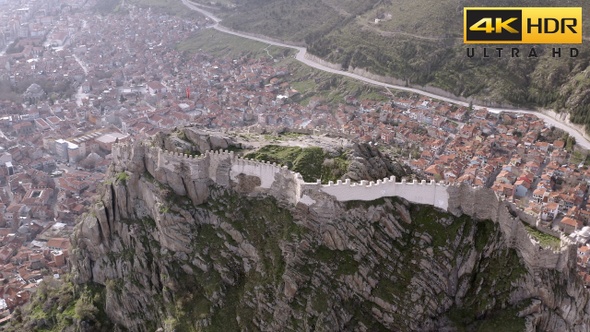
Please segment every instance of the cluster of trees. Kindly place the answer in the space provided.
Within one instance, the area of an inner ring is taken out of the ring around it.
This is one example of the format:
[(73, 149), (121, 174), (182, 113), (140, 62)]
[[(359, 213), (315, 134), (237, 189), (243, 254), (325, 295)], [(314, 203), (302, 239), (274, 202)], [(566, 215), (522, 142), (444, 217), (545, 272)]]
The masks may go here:
[(6, 54), (14, 54), (22, 52), (24, 50), (24, 46), (20, 45), (19, 45), (18, 41), (15, 41), (7, 47), (6, 52)]
[(567, 133), (566, 132), (562, 138), (565, 142), (565, 148), (569, 153), (573, 152), (576, 141), (575, 137), (571, 136)]
[(99, 285), (76, 286), (67, 277), (63, 280), (46, 277), (39, 285), (29, 304), (22, 308), (18, 306), (13, 313), (13, 319), (4, 327), (3, 331), (73, 331), (108, 331), (112, 329), (104, 311), (106, 301), (104, 287)]
[(8, 80), (4, 79), (0, 79), (0, 99), (3, 100), (8, 100), (17, 103), (21, 103), (22, 101), (22, 95), (14, 91), (12, 86)]

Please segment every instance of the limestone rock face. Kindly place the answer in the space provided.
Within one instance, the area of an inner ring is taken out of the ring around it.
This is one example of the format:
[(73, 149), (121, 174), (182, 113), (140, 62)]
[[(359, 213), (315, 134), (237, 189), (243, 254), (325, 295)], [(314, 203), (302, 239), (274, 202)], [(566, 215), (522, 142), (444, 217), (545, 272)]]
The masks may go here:
[(399, 178), (409, 175), (411, 172), (398, 162), (392, 160), (381, 153), (376, 145), (363, 143), (361, 144), (354, 144), (351, 155), (351, 162), (349, 166), (348, 171), (343, 178), (348, 178), (353, 181), (368, 180), (368, 181), (382, 179), (394, 175)]
[[(173, 330), (236, 331), (313, 331), (452, 331), (496, 326), (532, 331), (585, 331), (590, 322), (588, 295), (576, 275), (571, 250), (565, 249), (562, 254), (545, 256), (533, 245), (520, 243), (529, 240), (512, 219), (508, 220), (500, 203), (486, 191), (474, 193), (467, 187), (450, 188), (449, 213), (429, 206), (412, 204), (398, 198), (384, 198), (368, 202), (339, 202), (323, 192), (307, 190), (311, 204), (293, 204), (293, 198), (281, 194), (290, 183), (277, 172), (273, 187), (263, 193), (259, 190), (262, 180), (238, 175), (236, 183), (231, 179), (227, 162), (221, 154), (214, 160), (165, 154), (144, 141), (114, 149), (114, 161), (100, 199), (79, 224), (73, 237), (72, 261), (74, 278), (77, 283), (95, 282), (106, 286), (106, 313), (115, 324), (131, 331)], [(224, 146), (225, 138), (210, 139), (194, 130), (183, 129), (188, 140), (198, 145), (198, 150)], [(160, 135), (151, 144), (161, 147), (172, 140)], [(362, 154), (378, 156), (378, 152), (368, 147)]]
[(227, 149), (233, 146), (238, 146), (231, 138), (222, 136), (218, 134), (214, 135), (210, 135), (192, 127), (187, 127), (182, 130), (188, 141), (195, 145), (198, 149), (199, 152), (203, 153), (206, 151), (212, 150)]

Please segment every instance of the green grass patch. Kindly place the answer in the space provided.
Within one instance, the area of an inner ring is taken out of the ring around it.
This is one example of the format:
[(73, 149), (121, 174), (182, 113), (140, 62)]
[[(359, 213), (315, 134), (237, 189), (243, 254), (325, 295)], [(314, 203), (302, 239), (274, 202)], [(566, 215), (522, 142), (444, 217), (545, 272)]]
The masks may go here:
[(254, 152), (247, 154), (244, 158), (251, 158), (256, 160), (274, 162), (288, 167), (292, 170), (300, 173), (306, 182), (315, 182), (318, 178), (324, 183), (337, 180), (347, 171), (348, 165), (348, 161), (344, 155), (333, 158), (328, 157), (324, 151), (318, 147), (310, 147), (306, 148), (274, 145), (267, 145)]
[(325, 312), (329, 309), (328, 298), (329, 295), (322, 291), (317, 292), (312, 298), (312, 306), (313, 310), (314, 310), (321, 313)]
[(321, 71), (307, 66), (293, 59), (287, 59), (279, 63), (283, 66), (286, 66), (291, 74), (288, 79), (293, 89), (297, 90), (300, 94), (292, 98), (294, 101), (303, 105), (308, 103), (311, 98), (318, 97), (323, 103), (330, 104), (345, 103), (345, 98), (349, 96), (361, 100), (384, 101), (390, 100), (385, 89), (367, 84), (350, 78)]
[(475, 237), (475, 247), (478, 252), (482, 252), (491, 237), (496, 229), (494, 224), (490, 221), (481, 221), (476, 223), (476, 228), (477, 226)]
[(93, 9), (97, 11), (98, 13), (103, 14), (108, 14), (114, 12), (119, 6), (121, 2), (121, 0), (101, 0), (96, 3)]
[(196, 53), (204, 53), (212, 56), (233, 58), (239, 56), (247, 55), (253, 58), (266, 57), (281, 58), (285, 56), (289, 56), (293, 51), (289, 49), (281, 48), (244, 38), (220, 32), (214, 29), (202, 29), (197, 32), (191, 37), (179, 43), (176, 47), (179, 52)]
[(590, 163), (590, 154), (584, 152), (584, 153), (580, 151), (573, 151), (570, 158), (570, 162), (576, 164), (584, 163), (582, 164), (587, 167)]
[(194, 17), (200, 14), (194, 11), (190, 10), (179, 0), (125, 0), (130, 3), (142, 7), (148, 7), (160, 13), (171, 15), (189, 17)]
[(282, 140), (286, 141), (293, 140), (303, 137), (310, 136), (310, 135), (305, 133), (291, 132), (286, 132), (279, 134), (275, 139), (282, 141)]
[(459, 332), (475, 331), (476, 332), (494, 332), (498, 331), (507, 332), (520, 332), (525, 330), (525, 319), (515, 316), (519, 309), (512, 307), (499, 310), (479, 319), (473, 319), (472, 312), (468, 309), (454, 309), (449, 312), (449, 317), (455, 324), (455, 326)]
[(547, 248), (559, 249), (561, 245), (561, 239), (549, 234), (544, 233), (528, 225), (523, 223), (528, 233), (538, 241), (539, 241), (540, 245)]
[(528, 273), (514, 249), (505, 249), (496, 252), (490, 257), (480, 260), (476, 267), (477, 274), (463, 276), (461, 281), (469, 280), (469, 289), (461, 307), (454, 307), (449, 311), (448, 316), (455, 324), (459, 331), (490, 331), (495, 327), (501, 327), (503, 331), (521, 331), (525, 321), (514, 316), (520, 309), (512, 306), (502, 308), (509, 299), (512, 288), (512, 283)]
[(406, 287), (408, 283), (394, 282), (389, 279), (383, 276), (379, 281), (377, 285), (373, 290), (372, 295), (373, 295), (382, 299), (389, 302), (395, 302), (397, 296), (401, 296), (409, 290)]
[[(236, 319), (238, 315), (240, 307), (240, 294), (242, 293), (244, 285), (243, 279), (241, 278), (238, 284), (228, 287), (225, 291), (225, 300), (223, 306), (217, 310), (215, 312), (211, 318), (211, 324), (208, 328), (209, 331), (214, 332), (236, 331), (240, 331), (241, 329)], [(252, 317), (243, 317), (245, 321), (251, 321)]]
[[(432, 206), (413, 204), (410, 213), (413, 221), (416, 225), (416, 229), (429, 234), (432, 238), (432, 247), (445, 247), (451, 241), (453, 241), (454, 237), (466, 222), (473, 222), (470, 217), (464, 215), (457, 218), (450, 218), (447, 213), (443, 213)], [(451, 219), (449, 226), (442, 219)], [(486, 241), (489, 239), (483, 239)]]
[(326, 264), (330, 265), (337, 275), (350, 275), (355, 273), (358, 271), (359, 263), (354, 258), (354, 252), (350, 250), (331, 250), (324, 246), (319, 246), (316, 251), (310, 256)]
[(314, 80), (310, 79), (308, 80), (304, 80), (296, 82), (291, 83), (291, 87), (301, 93), (305, 93), (307, 92), (314, 91), (317, 86), (317, 85)]
[(119, 172), (116, 176), (116, 182), (120, 183), (124, 185), (125, 185), (126, 181), (128, 180), (129, 176), (124, 170), (123, 172)]
[(497, 331), (516, 332), (520, 332), (525, 330), (525, 319), (517, 316), (518, 312), (527, 307), (530, 302), (528, 300), (518, 305), (495, 310), (483, 316), (476, 319), (473, 318), (473, 312), (468, 308), (458, 309), (460, 308), (455, 307), (449, 311), (448, 316), (455, 325), (458, 332), (465, 332), (469, 331), (480, 332), (493, 332)]
[(525, 319), (517, 317), (516, 314), (517, 310), (505, 309), (487, 316), (485, 320), (480, 323), (476, 331), (479, 332), (495, 332), (499, 331), (508, 332), (520, 332), (525, 330)]

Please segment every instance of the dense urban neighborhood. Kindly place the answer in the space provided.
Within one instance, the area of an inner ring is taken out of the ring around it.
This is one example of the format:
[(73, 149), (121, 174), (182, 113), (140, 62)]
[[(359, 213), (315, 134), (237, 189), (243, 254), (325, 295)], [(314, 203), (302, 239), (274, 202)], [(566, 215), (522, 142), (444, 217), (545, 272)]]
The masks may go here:
[[(347, 138), (375, 144), (393, 153), (424, 179), (488, 187), (528, 216), (533, 239), (546, 238), (551, 248), (559, 249), (559, 236), (566, 236), (579, 244), (579, 272), (590, 286), (590, 248), (586, 244), (590, 239), (588, 193), (590, 178), (586, 151), (580, 150), (573, 138), (533, 115), (487, 112), (410, 94), (392, 94), (384, 90), (374, 100), (346, 94), (341, 100), (328, 102), (320, 96), (307, 97), (302, 83), (294, 81), (291, 67), (270, 55), (254, 56), (215, 57), (202, 52), (179, 51), (178, 44), (212, 24), (210, 20), (196, 14), (191, 18), (166, 15), (152, 9), (127, 5), (124, 10), (112, 14), (90, 15), (97, 1), (69, 0), (0, 0), (0, 102), (0, 305), (4, 318), (16, 307), (25, 303), (43, 278), (59, 278), (68, 271), (69, 238), (77, 219), (88, 209), (110, 163), (113, 144), (144, 139), (165, 128), (194, 125), (209, 129), (272, 132), (284, 128), (316, 130), (319, 134), (338, 133)], [(293, 56), (284, 51), (282, 59)]]

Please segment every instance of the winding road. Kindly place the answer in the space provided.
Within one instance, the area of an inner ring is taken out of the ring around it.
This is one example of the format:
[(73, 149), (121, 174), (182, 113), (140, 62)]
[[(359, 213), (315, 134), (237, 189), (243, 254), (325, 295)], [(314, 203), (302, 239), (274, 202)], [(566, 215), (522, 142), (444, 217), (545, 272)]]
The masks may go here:
[[(201, 8), (188, 0), (181, 0), (185, 6), (206, 16), (214, 22), (213, 28), (221, 32), (276, 46), (294, 49), (298, 51), (295, 58), (299, 61), (309, 66), (323, 71), (348, 77), (374, 85), (398, 90), (410, 92), (462, 106), (469, 106), (469, 103), (452, 98), (442, 96), (415, 88), (408, 87), (390, 84), (374, 80), (357, 74), (328, 67), (312, 60), (306, 57), (307, 52), (306, 48), (291, 45), (230, 30), (220, 25), (221, 19), (217, 17), (213, 14)], [(584, 135), (583, 128), (570, 123), (569, 121), (561, 121), (547, 114), (542, 113), (538, 111), (523, 109), (514, 109), (494, 108), (477, 105), (473, 105), (474, 109), (480, 109), (485, 108), (489, 111), (495, 113), (505, 112), (527, 114), (533, 114), (545, 121), (546, 123), (569, 133), (569, 135), (575, 137), (577, 146), (590, 150), (590, 140)]]

